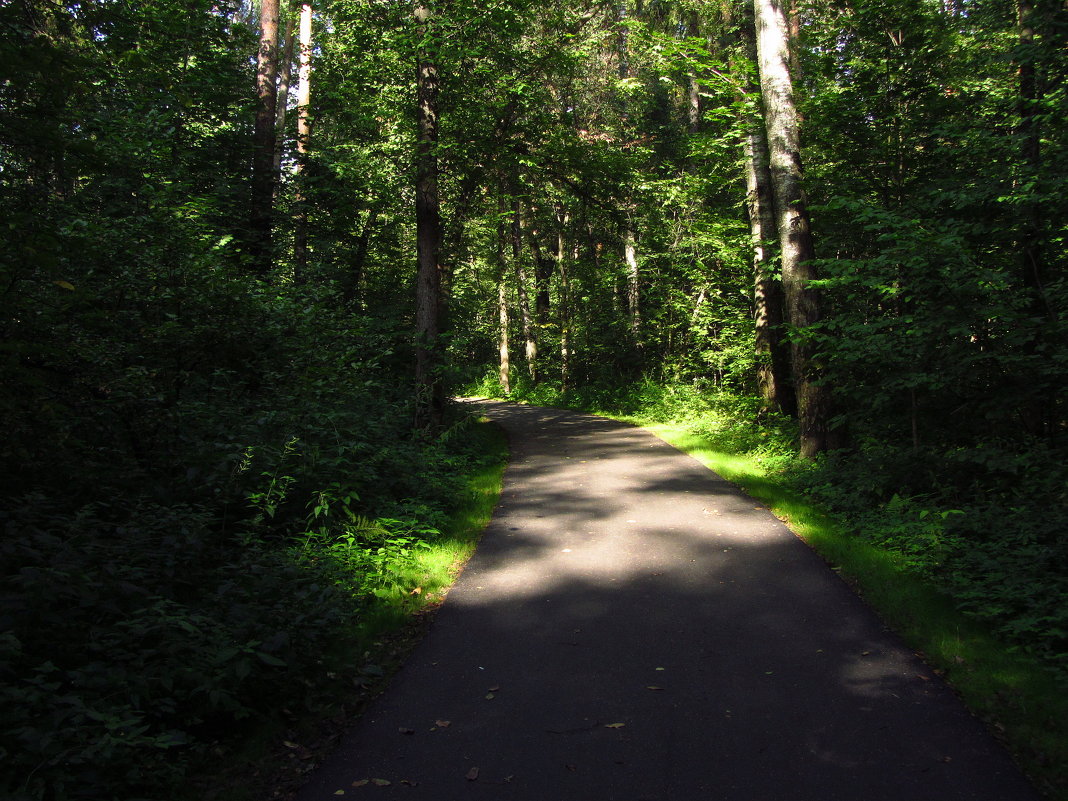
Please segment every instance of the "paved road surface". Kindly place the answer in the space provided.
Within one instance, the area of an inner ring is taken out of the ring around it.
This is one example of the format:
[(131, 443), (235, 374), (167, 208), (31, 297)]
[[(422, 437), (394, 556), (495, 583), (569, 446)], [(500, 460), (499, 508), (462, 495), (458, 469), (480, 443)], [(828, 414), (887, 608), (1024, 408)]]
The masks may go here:
[[(486, 412), (507, 430), (514, 450), (500, 506), (479, 548), (410, 662), (299, 796), (299, 801), (391, 797), (427, 801), (712, 801), (1021, 801), (1038, 797), (999, 747), (944, 686), (817, 557), (766, 510), (692, 459), (647, 432), (601, 418), (553, 409), (486, 403)], [(389, 786), (352, 786), (363, 779), (385, 779)]]

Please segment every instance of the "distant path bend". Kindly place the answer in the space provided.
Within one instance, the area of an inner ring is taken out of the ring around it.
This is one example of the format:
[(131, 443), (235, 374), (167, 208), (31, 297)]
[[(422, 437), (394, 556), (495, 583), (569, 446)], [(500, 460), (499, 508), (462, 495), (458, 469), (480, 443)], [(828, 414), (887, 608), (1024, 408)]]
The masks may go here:
[[(599, 417), (562, 410), (486, 402), (482, 408), (508, 431), (513, 452), (500, 505), (477, 551), (409, 663), (299, 796), (300, 801), (389, 796), (423, 801), (896, 801), (1034, 801), (1039, 798), (982, 726), (816, 555), (761, 506), (694, 460), (645, 431)], [(389, 786), (352, 784), (378, 778)]]

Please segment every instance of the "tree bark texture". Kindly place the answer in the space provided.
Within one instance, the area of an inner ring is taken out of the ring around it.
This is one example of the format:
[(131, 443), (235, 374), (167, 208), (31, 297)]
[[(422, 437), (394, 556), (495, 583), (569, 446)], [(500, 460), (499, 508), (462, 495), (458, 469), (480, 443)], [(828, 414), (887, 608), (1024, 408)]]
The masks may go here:
[(271, 269), (273, 253), (272, 229), (274, 182), (275, 127), (278, 95), (277, 91), (279, 0), (261, 0), (260, 37), (257, 58), (257, 103), (254, 124), (251, 190), (250, 231), (248, 251), (253, 271), (262, 276), (268, 275)]
[[(438, 175), (437, 147), (439, 126), (439, 110), (438, 106), (439, 78), (437, 67), (430, 54), (423, 50), (417, 57), (417, 109), (418, 131), (416, 177), (417, 278), (416, 283), (416, 429), (434, 429), (440, 424), (444, 406), (443, 388), (438, 374), (441, 294), (440, 265), (441, 226)], [(420, 1), (415, 8), (415, 18), (425, 41), (432, 19), (431, 9)]]
[[(748, 121), (742, 140), (746, 171), (746, 206), (748, 214), (753, 258), (754, 296), (755, 350), (758, 361), (758, 387), (766, 409), (775, 409), (792, 417), (797, 414), (797, 404), (791, 377), (790, 349), (784, 334), (784, 294), (781, 280), (774, 273), (774, 258), (777, 254), (778, 234), (766, 131), (762, 117), (757, 111)], [(756, 46), (754, 21), (751, 12), (745, 15), (747, 24), (740, 25), (740, 39), (747, 56), (756, 60)], [(759, 98), (760, 86), (749, 79), (746, 90)]]
[(827, 447), (828, 392), (826, 387), (819, 384), (812, 346), (803, 331), (821, 320), (818, 292), (808, 284), (817, 277), (813, 266), (814, 249), (802, 185), (799, 128), (789, 67), (788, 22), (782, 0), (754, 0), (761, 92), (764, 108), (776, 220), (780, 246), (787, 321), (794, 330), (791, 348), (793, 378), (797, 402), (802, 455), (810, 458)]
[(796, 400), (790, 378), (790, 353), (783, 335), (783, 290), (781, 281), (773, 274), (772, 251), (777, 235), (766, 140), (762, 127), (757, 120), (746, 133), (744, 143), (747, 192), (746, 204), (749, 218), (753, 257), (754, 293), (755, 349), (758, 360), (758, 385), (765, 407), (795, 416), (797, 409)]

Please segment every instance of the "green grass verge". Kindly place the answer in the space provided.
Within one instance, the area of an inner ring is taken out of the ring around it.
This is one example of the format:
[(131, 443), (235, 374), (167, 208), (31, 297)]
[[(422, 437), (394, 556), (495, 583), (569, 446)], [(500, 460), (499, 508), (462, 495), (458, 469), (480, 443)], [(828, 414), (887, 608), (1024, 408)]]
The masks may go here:
[(373, 636), (393, 631), (408, 624), (414, 615), (419, 615), (441, 602), (467, 560), (471, 557), (484, 529), (489, 522), (501, 492), (503, 472), (507, 462), (508, 452), (507, 438), (499, 426), (483, 418), (472, 429), (469, 435), (485, 458), (467, 477), (466, 491), (442, 528), (441, 536), (429, 540), (426, 547), (416, 551), (411, 560), (396, 567), (388, 584), (376, 592), (377, 601), (366, 613), (362, 627), (364, 634)]
[(465, 487), (439, 535), (408, 557), (385, 565), (380, 585), (368, 600), (349, 636), (333, 643), (325, 643), (322, 658), (323, 675), (306, 679), (323, 685), (319, 694), (334, 692), (328, 704), (293, 714), (287, 729), (275, 726), (252, 732), (239, 753), (225, 754), (225, 764), (203, 765), (203, 773), (185, 798), (201, 801), (256, 801), (288, 797), (302, 784), (305, 776), (332, 751), (343, 731), (382, 690), (424, 634), (427, 624), (475, 549), (499, 499), (509, 450), (506, 436), (500, 427), (483, 418), (464, 433), (468, 450), (483, 456), (464, 478)]
[[(693, 457), (765, 504), (844, 577), (903, 639), (955, 688), (967, 705), (1006, 743), (1022, 768), (1049, 799), (1068, 801), (1068, 692), (1041, 662), (1024, 654), (1014, 652), (980, 623), (958, 612), (953, 603), (906, 567), (899, 557), (855, 537), (805, 499), (785, 489), (773, 476), (768, 476), (755, 458), (715, 450), (707, 441), (681, 425), (650, 424), (646, 428)], [(624, 418), (641, 425), (641, 418)]]

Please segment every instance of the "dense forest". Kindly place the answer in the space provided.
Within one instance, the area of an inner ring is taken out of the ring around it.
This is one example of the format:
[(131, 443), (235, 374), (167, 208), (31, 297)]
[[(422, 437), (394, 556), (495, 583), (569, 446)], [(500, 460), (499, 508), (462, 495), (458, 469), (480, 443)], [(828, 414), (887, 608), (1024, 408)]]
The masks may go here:
[(476, 393), (694, 420), (749, 453), (872, 542), (897, 553), (1011, 646), (1068, 672), (1068, 101), (1068, 12), (1062, 0), (489, 0), (140, 0), (0, 0), (0, 332), (2, 441), (0, 583), (0, 794), (9, 799), (178, 799), (188, 771), (228, 755), (249, 730), (320, 707), (331, 691), (328, 653), (353, 638), (386, 573), (440, 531), (484, 453), (449, 396)]

